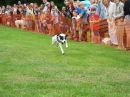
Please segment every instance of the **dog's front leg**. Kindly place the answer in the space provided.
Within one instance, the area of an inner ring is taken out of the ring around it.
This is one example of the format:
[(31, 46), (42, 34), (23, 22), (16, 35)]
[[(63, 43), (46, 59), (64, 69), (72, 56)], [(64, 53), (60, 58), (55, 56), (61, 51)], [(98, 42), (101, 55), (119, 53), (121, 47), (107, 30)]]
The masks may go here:
[(68, 44), (66, 39), (66, 48), (68, 48)]
[(59, 43), (59, 46), (61, 50), (62, 54), (64, 54), (63, 48), (62, 47), (62, 43)]
[(16, 28), (19, 28), (19, 25), (17, 21), (15, 21), (15, 24)]
[(55, 42), (55, 39), (56, 38), (52, 37), (52, 46)]
[(24, 28), (24, 24), (21, 23), (21, 30), (25, 29)]

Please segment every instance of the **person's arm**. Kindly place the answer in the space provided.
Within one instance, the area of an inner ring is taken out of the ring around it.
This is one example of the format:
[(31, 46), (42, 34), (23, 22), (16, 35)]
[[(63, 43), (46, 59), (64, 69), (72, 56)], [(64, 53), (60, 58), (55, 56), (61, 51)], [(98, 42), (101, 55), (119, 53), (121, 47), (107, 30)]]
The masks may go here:
[(100, 6), (101, 1), (99, 1), (97, 5), (97, 9), (96, 12), (100, 17), (101, 7), (100, 8), (101, 4)]
[(116, 14), (116, 4), (114, 2), (113, 7), (114, 8), (110, 10), (113, 10), (112, 17), (113, 18), (115, 18)]

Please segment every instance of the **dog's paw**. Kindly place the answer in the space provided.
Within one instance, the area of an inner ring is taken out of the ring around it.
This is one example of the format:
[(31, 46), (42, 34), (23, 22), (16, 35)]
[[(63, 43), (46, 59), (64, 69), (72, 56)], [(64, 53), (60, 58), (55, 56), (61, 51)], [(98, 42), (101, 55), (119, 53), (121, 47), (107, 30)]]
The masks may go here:
[(62, 53), (63, 56), (65, 53)]

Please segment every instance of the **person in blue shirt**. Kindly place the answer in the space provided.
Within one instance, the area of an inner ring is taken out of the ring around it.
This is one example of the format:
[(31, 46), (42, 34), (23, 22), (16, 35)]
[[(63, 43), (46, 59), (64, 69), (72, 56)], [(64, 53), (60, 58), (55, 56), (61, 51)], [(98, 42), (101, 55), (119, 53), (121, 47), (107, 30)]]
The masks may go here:
[(81, 9), (78, 5), (77, 3), (73, 3), (73, 5), (78, 14), (82, 13), (81, 12)]
[(86, 10), (83, 2), (80, 3), (81, 13), (79, 14), (81, 21), (81, 26), (82, 30), (81, 39), (78, 41), (81, 41), (86, 42), (87, 40), (87, 34), (86, 36), (88, 29), (89, 31), (88, 20), (88, 15), (87, 10)]
[(107, 18), (106, 9), (101, 0), (99, 0), (97, 4), (97, 11), (96, 9), (98, 16), (99, 14), (99, 17), (103, 19), (106, 18)]

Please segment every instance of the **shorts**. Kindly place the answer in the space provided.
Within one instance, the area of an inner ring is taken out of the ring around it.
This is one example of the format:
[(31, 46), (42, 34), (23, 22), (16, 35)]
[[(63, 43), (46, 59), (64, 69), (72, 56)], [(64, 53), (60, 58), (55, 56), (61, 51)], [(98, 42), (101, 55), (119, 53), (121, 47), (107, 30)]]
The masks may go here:
[(47, 28), (50, 29), (52, 28), (52, 25), (51, 24), (47, 24)]
[(100, 30), (93, 30), (95, 36), (100, 36), (99, 31)]
[(87, 18), (81, 18), (81, 24), (88, 24), (88, 22)]

